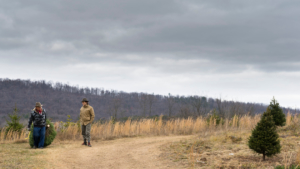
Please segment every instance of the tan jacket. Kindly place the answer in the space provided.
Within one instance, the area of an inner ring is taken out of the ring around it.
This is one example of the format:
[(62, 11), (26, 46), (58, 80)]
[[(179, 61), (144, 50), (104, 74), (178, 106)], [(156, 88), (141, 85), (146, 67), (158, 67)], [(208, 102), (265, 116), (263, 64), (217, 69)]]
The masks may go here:
[(80, 121), (82, 125), (86, 125), (93, 122), (93, 121), (95, 117), (94, 110), (92, 106), (88, 105), (86, 106), (81, 107), (80, 112)]

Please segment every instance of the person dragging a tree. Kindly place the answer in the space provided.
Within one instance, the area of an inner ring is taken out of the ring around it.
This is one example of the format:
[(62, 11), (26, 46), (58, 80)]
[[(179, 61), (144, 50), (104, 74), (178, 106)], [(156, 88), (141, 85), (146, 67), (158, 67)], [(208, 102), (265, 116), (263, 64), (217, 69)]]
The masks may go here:
[(92, 123), (95, 117), (94, 111), (93, 107), (89, 105), (89, 102), (85, 97), (82, 101), (82, 106), (80, 110), (80, 120), (82, 127), (82, 133), (84, 141), (82, 144), (82, 145), (86, 145), (90, 147), (91, 147), (90, 140), (91, 123)]
[(34, 127), (33, 131), (34, 147), (32, 148), (41, 148), (41, 150), (44, 146), (45, 135), (46, 129), (46, 120), (47, 118), (45, 109), (43, 109), (41, 103), (37, 102), (34, 109), (32, 111), (30, 117), (28, 121), (28, 131), (30, 131), (31, 124), (33, 123)]

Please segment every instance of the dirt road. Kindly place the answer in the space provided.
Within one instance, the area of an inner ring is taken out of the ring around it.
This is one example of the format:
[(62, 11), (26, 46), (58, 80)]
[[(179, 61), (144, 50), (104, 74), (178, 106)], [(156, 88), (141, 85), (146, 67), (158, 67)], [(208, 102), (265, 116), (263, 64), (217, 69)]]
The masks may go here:
[(133, 168), (142, 169), (170, 168), (179, 168), (176, 164), (169, 160), (162, 158), (158, 158), (161, 153), (160, 146), (170, 142), (172, 142), (190, 138), (192, 136), (164, 136), (162, 137), (145, 137), (129, 138), (119, 139), (107, 141), (103, 141), (93, 142), (92, 147), (81, 146), (79, 141), (68, 143), (56, 143), (45, 149), (45, 157), (50, 164), (47, 168), (75, 168), (87, 169), (91, 168), (104, 169), (135, 169)]

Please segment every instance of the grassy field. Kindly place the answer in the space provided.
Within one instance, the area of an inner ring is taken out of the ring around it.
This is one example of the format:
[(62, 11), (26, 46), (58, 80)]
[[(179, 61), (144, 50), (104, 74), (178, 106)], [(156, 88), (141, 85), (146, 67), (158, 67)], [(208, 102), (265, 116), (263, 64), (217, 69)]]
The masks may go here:
[[(204, 117), (181, 119), (180, 118), (171, 120), (162, 120), (162, 116), (158, 118), (154, 119), (144, 119), (136, 121), (129, 119), (124, 122), (114, 122), (110, 121), (103, 123), (95, 123), (92, 125), (91, 134), (94, 140), (108, 140), (116, 138), (130, 137), (141, 136), (157, 136), (180, 135), (189, 135), (196, 134), (208, 131), (216, 131), (221, 129), (225, 131), (233, 129), (246, 129), (250, 130), (255, 126), (260, 119), (260, 115), (253, 116), (245, 116), (247, 115), (239, 117), (237, 115), (230, 119), (218, 119), (213, 116), (209, 117)], [(80, 126), (76, 123), (71, 123), (66, 126), (63, 122), (56, 122), (54, 126), (58, 132), (57, 138), (61, 140), (76, 140), (81, 139), (81, 135)]]
[[(183, 135), (197, 134), (209, 131), (215, 131), (220, 130), (225, 131), (233, 129), (242, 129), (249, 130), (253, 128), (257, 123), (260, 119), (260, 115), (253, 116), (249, 116), (245, 115), (240, 117), (236, 116), (230, 119), (219, 119), (214, 116), (208, 117), (202, 117), (192, 118), (192, 117), (185, 119), (181, 118), (170, 120), (163, 120), (162, 116), (158, 118), (152, 119), (143, 119), (135, 121), (130, 119), (130, 118), (124, 122), (120, 122), (108, 121), (103, 123), (97, 122), (92, 124), (91, 133), (93, 140), (108, 140), (116, 138), (128, 137), (143, 136)], [(54, 126), (57, 133), (56, 139), (63, 140), (81, 140), (81, 130), (80, 123), (66, 122), (54, 122)], [(9, 132), (7, 137), (5, 137), (5, 129), (4, 127), (0, 133), (0, 142), (24, 140), (26, 136), (26, 131), (25, 128), (19, 136), (17, 133)]]
[(253, 152), (247, 145), (248, 139), (252, 131), (246, 130), (217, 131), (213, 133), (206, 133), (200, 134), (191, 139), (182, 140), (178, 142), (168, 144), (161, 147), (164, 152), (163, 156), (182, 166), (187, 166), (190, 168), (218, 168), (245, 169), (268, 168), (274, 168), (277, 166), (278, 169), (285, 168), (283, 169), (293, 168), (290, 166), (299, 166), (300, 162), (300, 137), (294, 130), (292, 127), (285, 127), (279, 129), (280, 140), (282, 148), (281, 149), (281, 153), (275, 156), (269, 157), (264, 162), (262, 159), (262, 155)]
[(25, 142), (21, 143), (1, 143), (0, 146), (0, 168), (11, 169), (16, 168), (20, 169), (25, 168), (23, 169), (32, 168), (44, 168), (44, 167), (47, 162), (41, 158), (44, 156), (44, 150), (40, 150), (38, 149), (33, 151), (29, 146), (29, 144)]
[[(116, 139), (118, 138), (135, 137), (190, 135), (194, 135), (193, 139), (187, 139), (175, 142), (170, 142), (162, 147), (162, 158), (166, 158), (184, 168), (253, 168), (273, 168), (280, 165), (286, 168), (292, 164), (298, 165), (300, 161), (300, 153), (299, 120), (298, 115), (287, 114), (286, 127), (278, 128), (282, 149), (279, 155), (269, 158), (265, 161), (262, 161), (262, 156), (255, 153), (248, 148), (247, 142), (252, 130), (260, 119), (260, 115), (252, 116), (235, 116), (230, 119), (219, 119), (212, 117), (204, 117), (168, 120), (166, 121), (161, 118), (153, 119), (146, 119), (135, 121), (128, 120), (124, 122), (117, 122), (93, 123), (91, 133), (93, 142)], [(0, 136), (0, 164), (1, 168), (42, 168), (49, 165), (43, 158), (50, 152), (51, 154), (51, 149), (37, 150), (31, 150), (28, 143), (25, 139), (27, 135), (25, 129), (20, 135), (10, 132), (7, 137), (4, 137), (5, 129), (2, 129)], [(78, 123), (70, 123), (56, 122), (54, 126), (57, 132), (57, 136), (54, 144), (59, 145), (59, 142), (77, 142), (82, 140), (80, 129)], [(33, 164), (32, 160), (37, 160)]]

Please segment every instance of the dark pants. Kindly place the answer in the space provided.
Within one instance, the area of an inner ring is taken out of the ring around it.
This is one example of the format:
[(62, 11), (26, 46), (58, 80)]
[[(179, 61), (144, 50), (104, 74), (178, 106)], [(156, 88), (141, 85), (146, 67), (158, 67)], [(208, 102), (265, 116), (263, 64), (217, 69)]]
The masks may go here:
[(90, 123), (86, 125), (82, 125), (82, 131), (83, 139), (89, 142), (90, 142), (91, 136), (90, 137), (91, 127), (91, 123)]
[(34, 141), (34, 145), (39, 148), (44, 147), (45, 133), (46, 129), (45, 131), (45, 127), (34, 127), (33, 134)]

